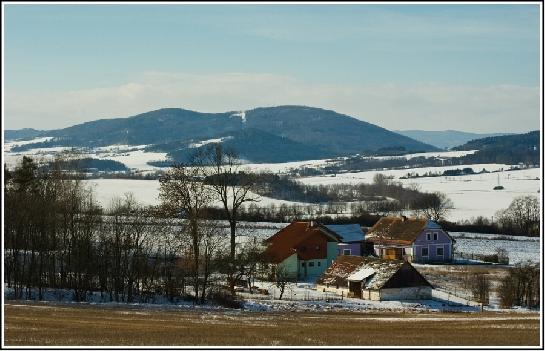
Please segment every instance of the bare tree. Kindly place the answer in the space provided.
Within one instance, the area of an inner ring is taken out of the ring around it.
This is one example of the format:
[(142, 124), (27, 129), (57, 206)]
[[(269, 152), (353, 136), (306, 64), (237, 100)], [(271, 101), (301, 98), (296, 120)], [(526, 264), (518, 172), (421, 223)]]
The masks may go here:
[(446, 218), (446, 217), (449, 212), (453, 207), (452, 201), (448, 198), (446, 194), (439, 192), (435, 192), (430, 194), (425, 194), (419, 202), (418, 204), (422, 211), (425, 216), (429, 219), (434, 221), (438, 221)]
[(517, 234), (526, 235), (539, 235), (540, 207), (538, 198), (534, 196), (521, 196), (515, 198), (511, 203), (507, 209), (497, 212), (498, 221), (502, 227), (512, 231)]
[(485, 305), (489, 303), (489, 297), (491, 284), (488, 275), (483, 273), (475, 274), (471, 279), (470, 286), (471, 284), (471, 289), (474, 299), (480, 303), (485, 304)]
[(277, 265), (275, 268), (275, 276), (274, 274), (275, 282), (275, 286), (280, 289), (279, 301), (280, 300), (281, 300), (285, 291), (285, 290), (289, 283), (293, 280), (291, 276), (285, 267), (285, 266), (281, 265)]
[(517, 263), (502, 280), (499, 288), (500, 302), (501, 306), (507, 308), (517, 305), (518, 306), (535, 307), (540, 305), (540, 271), (539, 264), (529, 262)]
[(213, 194), (210, 187), (203, 182), (203, 168), (197, 160), (192, 166), (180, 165), (174, 165), (160, 180), (160, 193), (159, 197), (165, 212), (171, 215), (176, 213), (187, 220), (183, 228), (189, 235), (192, 244), (190, 244), (193, 262), (194, 285), (195, 299), (198, 300), (199, 292), (200, 255), (200, 251), (202, 239), (202, 227), (205, 211), (211, 203), (213, 198)]
[(258, 197), (249, 191), (255, 186), (255, 179), (253, 175), (248, 173), (242, 172), (240, 160), (235, 152), (224, 150), (222, 144), (212, 144), (206, 151), (205, 155), (207, 167), (203, 168), (206, 173), (208, 183), (214, 191), (222, 206), (230, 227), (230, 246), (228, 270), (228, 281), (231, 294), (235, 295), (236, 272), (237, 268), (236, 263), (236, 244), (237, 226), (239, 219), (239, 210), (244, 203), (258, 201)]

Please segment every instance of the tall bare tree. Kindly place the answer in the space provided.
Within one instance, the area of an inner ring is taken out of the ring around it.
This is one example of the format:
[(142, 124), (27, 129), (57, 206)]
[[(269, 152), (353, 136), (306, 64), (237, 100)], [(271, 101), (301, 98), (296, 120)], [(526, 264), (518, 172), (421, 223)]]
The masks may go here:
[(445, 219), (447, 215), (454, 206), (451, 200), (447, 196), (447, 195), (441, 192), (433, 192), (435, 193), (425, 194), (418, 203), (419, 207), (423, 213), (425, 217), (433, 221), (437, 221)]
[(213, 199), (213, 193), (210, 187), (205, 184), (203, 180), (204, 174), (202, 165), (198, 159), (191, 165), (174, 165), (160, 180), (160, 193), (159, 197), (163, 207), (168, 215), (177, 214), (187, 220), (182, 227), (185, 232), (188, 233), (191, 241), (190, 245), (193, 263), (193, 268), (195, 299), (198, 300), (199, 295), (199, 274), (201, 270), (199, 264), (201, 256), (200, 250), (203, 237), (203, 223), (205, 211), (210, 205)]
[(496, 215), (501, 226), (506, 229), (511, 231), (516, 234), (527, 235), (539, 235), (540, 209), (539, 199), (535, 196), (526, 195), (514, 198), (508, 208), (504, 210), (498, 211)]
[(259, 200), (258, 196), (253, 194), (251, 190), (255, 185), (255, 178), (252, 174), (242, 171), (242, 166), (241, 161), (237, 154), (231, 150), (225, 150), (221, 144), (212, 144), (206, 150), (204, 159), (206, 163), (205, 171), (208, 182), (221, 204), (230, 227), (230, 246), (228, 270), (228, 281), (231, 294), (235, 295), (235, 289), (237, 265), (236, 248), (237, 225), (239, 220), (239, 211), (244, 204), (250, 202), (255, 202)]

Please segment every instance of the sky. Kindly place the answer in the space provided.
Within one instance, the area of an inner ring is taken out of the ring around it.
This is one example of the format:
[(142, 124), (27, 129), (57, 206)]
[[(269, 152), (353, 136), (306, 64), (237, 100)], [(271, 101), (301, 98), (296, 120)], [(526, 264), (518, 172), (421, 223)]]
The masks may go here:
[(204, 4), (138, 4), (126, 5), (104, 4), (3, 4), (3, 120), (5, 129), (55, 129), (103, 118), (125, 117), (165, 107), (177, 107), (204, 112), (242, 111), (257, 107), (293, 104), (327, 108), (393, 130), (460, 130), (472, 132), (524, 132), (540, 128), (540, 5), (536, 4), (374, 4)]

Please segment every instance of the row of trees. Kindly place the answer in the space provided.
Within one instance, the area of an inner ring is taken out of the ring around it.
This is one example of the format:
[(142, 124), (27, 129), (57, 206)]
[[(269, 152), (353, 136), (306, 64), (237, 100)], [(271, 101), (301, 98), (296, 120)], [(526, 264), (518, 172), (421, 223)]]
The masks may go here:
[[(449, 210), (453, 207), (452, 203), (445, 194), (438, 192), (431, 193), (421, 192), (416, 185), (411, 187), (406, 187), (381, 173), (374, 175), (373, 183), (321, 185), (304, 185), (285, 176), (267, 173), (255, 175), (245, 175), (254, 178), (254, 191), (263, 196), (284, 200), (315, 203), (319, 205), (327, 203), (327, 214), (337, 214), (340, 208), (342, 214), (342, 207), (346, 207), (346, 202), (359, 202), (352, 210), (352, 214), (360, 214), (366, 212), (378, 214), (383, 216), (411, 211), (417, 216), (423, 215), (433, 220), (439, 220), (444, 219)], [(310, 214), (308, 206), (306, 212)], [(314, 213), (319, 215), (324, 213)]]
[[(501, 308), (511, 308), (514, 306), (520, 306), (534, 308), (540, 306), (540, 275), (539, 264), (530, 262), (521, 262), (510, 268), (505, 276), (500, 281), (497, 291)], [(472, 293), (473, 297), (476, 301), (485, 305), (489, 304), (490, 294), (492, 287), (492, 283), (488, 273), (475, 273), (467, 276), (466, 283)]]
[[(33, 289), (37, 289), (39, 299), (43, 297), (44, 288), (71, 289), (76, 300), (85, 300), (89, 292), (100, 292), (101, 297), (116, 301), (147, 300), (153, 296), (164, 295), (172, 299), (177, 296), (191, 296), (197, 302), (204, 302), (212, 290), (226, 285), (233, 296), (236, 282), (243, 276), (251, 276), (256, 273), (257, 262), (261, 255), (261, 247), (257, 242), (237, 243), (238, 210), (245, 202), (254, 201), (249, 195), (250, 184), (232, 181), (237, 172), (238, 163), (235, 155), (223, 152), (219, 145), (196, 157), (192, 164), (173, 167), (161, 180), (161, 207), (144, 208), (130, 196), (113, 200), (108, 208), (104, 209), (97, 205), (90, 190), (85, 188), (79, 178), (62, 170), (66, 160), (58, 160), (47, 169), (39, 167), (31, 158), (24, 157), (21, 164), (12, 171), (5, 168), (5, 280), (9, 288), (13, 288), (15, 298), (30, 297)], [(229, 224), (228, 231), (217, 221), (210, 221), (206, 211), (215, 200), (220, 202)], [(213, 174), (217, 175), (212, 183), (203, 181)]]
[(506, 210), (499, 211), (496, 215), (497, 221), (499, 225), (504, 231), (517, 235), (539, 236), (540, 227), (540, 208), (539, 199), (535, 196), (521, 196), (514, 199)]
[(73, 290), (75, 300), (85, 300), (88, 292), (99, 291), (102, 297), (115, 301), (132, 301), (135, 295), (143, 296), (153, 292), (174, 294), (172, 288), (179, 285), (174, 281), (176, 277), (185, 277), (187, 269), (179, 259), (181, 243), (172, 242), (168, 224), (153, 217), (149, 210), (140, 206), (130, 197), (113, 200), (109, 208), (104, 210), (95, 203), (92, 192), (76, 179), (70, 179), (58, 168), (46, 173), (39, 172), (36, 164), (32, 159), (24, 157), (21, 165), (12, 172), (5, 170), (5, 279), (8, 287), (14, 289), (15, 298), (30, 298), (33, 289), (37, 289), (39, 299), (43, 298), (44, 288), (65, 289)]

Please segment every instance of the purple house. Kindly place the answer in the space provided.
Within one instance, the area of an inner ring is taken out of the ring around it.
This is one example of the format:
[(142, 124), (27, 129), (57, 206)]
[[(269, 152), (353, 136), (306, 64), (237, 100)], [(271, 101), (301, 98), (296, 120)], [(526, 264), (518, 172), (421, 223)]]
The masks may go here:
[(367, 232), (367, 240), (374, 244), (374, 251), (377, 256), (381, 258), (398, 260), (402, 259), (411, 262), (419, 263), (436, 262), (450, 262), (453, 257), (453, 247), (454, 239), (436, 223), (430, 220), (419, 218), (395, 217), (383, 217)]
[(362, 246), (364, 242), (365, 238), (364, 234), (359, 224), (349, 224), (347, 225), (325, 225), (326, 228), (335, 233), (341, 237), (341, 241), (337, 245), (337, 256), (345, 255), (362, 256)]

